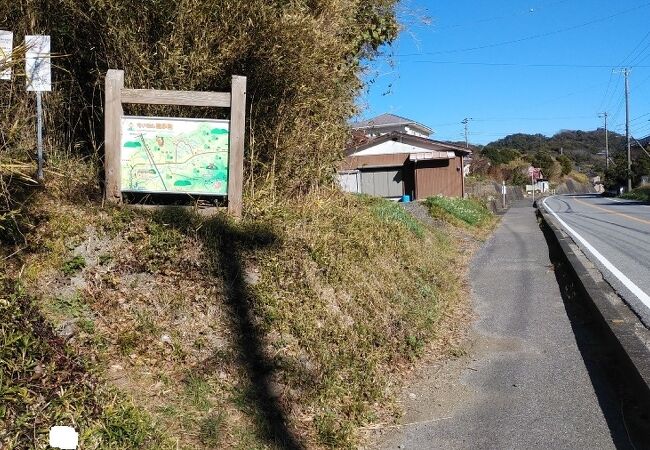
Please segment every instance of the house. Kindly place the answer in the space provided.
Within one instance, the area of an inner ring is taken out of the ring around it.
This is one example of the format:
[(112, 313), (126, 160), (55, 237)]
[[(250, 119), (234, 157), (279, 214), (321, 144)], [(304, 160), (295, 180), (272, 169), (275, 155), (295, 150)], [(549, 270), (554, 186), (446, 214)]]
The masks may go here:
[(339, 167), (338, 176), (339, 183), (344, 191), (366, 194), (396, 199), (407, 195), (412, 199), (422, 199), (435, 195), (462, 197), (464, 193), (464, 158), (472, 153), (468, 149), (456, 145), (430, 139), (431, 129), (414, 121), (389, 114), (384, 114), (376, 118), (353, 125), (354, 138), (346, 150), (346, 157)]

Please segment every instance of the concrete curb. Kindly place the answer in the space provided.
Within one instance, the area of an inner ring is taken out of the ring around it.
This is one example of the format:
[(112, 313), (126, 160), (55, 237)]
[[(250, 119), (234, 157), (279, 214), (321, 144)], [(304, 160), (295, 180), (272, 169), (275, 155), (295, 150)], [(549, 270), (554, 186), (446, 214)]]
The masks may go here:
[(553, 232), (558, 244), (562, 250), (574, 272), (578, 287), (589, 302), (589, 306), (594, 316), (598, 321), (604, 335), (616, 350), (618, 360), (629, 377), (639, 395), (639, 400), (650, 407), (650, 331), (641, 322), (611, 286), (604, 280), (601, 273), (589, 260), (575, 243), (572, 238), (563, 231), (561, 227), (543, 206), (537, 205), (539, 215)]

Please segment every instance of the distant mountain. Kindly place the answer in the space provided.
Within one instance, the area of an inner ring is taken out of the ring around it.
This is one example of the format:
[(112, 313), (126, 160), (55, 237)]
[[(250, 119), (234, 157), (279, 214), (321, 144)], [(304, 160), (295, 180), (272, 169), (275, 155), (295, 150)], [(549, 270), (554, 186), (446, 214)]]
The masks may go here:
[[(553, 155), (563, 154), (571, 158), (577, 165), (587, 171), (591, 168), (604, 166), (605, 138), (604, 128), (591, 131), (573, 130), (563, 130), (550, 137), (539, 134), (534, 135), (521, 133), (510, 135), (486, 145), (481, 152), (486, 155), (503, 154), (503, 150), (520, 152), (525, 157), (529, 157), (540, 150), (548, 152)], [(610, 158), (626, 150), (626, 139), (624, 135), (608, 131)], [(634, 139), (632, 139), (633, 154), (641, 152)], [(650, 136), (639, 140), (644, 147), (650, 144)]]
[[(592, 159), (595, 155), (602, 154), (605, 149), (605, 134), (603, 128), (591, 131), (573, 130), (563, 130), (550, 137), (539, 134), (534, 135), (526, 134), (514, 134), (485, 145), (485, 149), (512, 149), (528, 154), (532, 154), (540, 150), (546, 150), (553, 154), (564, 154), (571, 157), (577, 162), (586, 162)], [(608, 133), (610, 153), (626, 150), (626, 143), (625, 136), (609, 131)]]

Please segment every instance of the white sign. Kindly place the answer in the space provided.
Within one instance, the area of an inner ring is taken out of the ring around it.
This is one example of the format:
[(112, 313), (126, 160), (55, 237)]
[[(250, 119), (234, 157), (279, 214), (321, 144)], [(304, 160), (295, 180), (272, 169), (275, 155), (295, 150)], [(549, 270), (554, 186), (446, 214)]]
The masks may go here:
[(52, 426), (49, 432), (49, 444), (51, 447), (66, 450), (74, 450), (78, 447), (79, 436), (74, 428), (66, 426)]
[(27, 91), (51, 91), (51, 72), (50, 49), (50, 36), (44, 35), (30, 35), (25, 37), (26, 53), (26, 69)]
[(0, 30), (0, 80), (11, 80), (11, 68), (10, 66), (12, 57), (13, 45), (13, 33), (9, 31)]

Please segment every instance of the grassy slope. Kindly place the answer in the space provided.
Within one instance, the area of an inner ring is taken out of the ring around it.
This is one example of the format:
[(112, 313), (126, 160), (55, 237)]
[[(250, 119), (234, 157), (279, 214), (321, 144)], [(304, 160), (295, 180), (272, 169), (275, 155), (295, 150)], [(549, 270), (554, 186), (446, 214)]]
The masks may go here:
[[(348, 197), (330, 191), (279, 205), (259, 205), (249, 211), (245, 220), (236, 224), (222, 217), (206, 219), (179, 209), (153, 213), (129, 209), (74, 205), (60, 198), (42, 198), (33, 208), (40, 216), (29, 238), (32, 249), (22, 255), (24, 298), (31, 298), (60, 335), (72, 328), (66, 351), (93, 367), (100, 379), (108, 378), (139, 407), (127, 409), (141, 429), (156, 426), (188, 448), (218, 447), (251, 448), (283, 446), (297, 441), (312, 446), (344, 447), (355, 444), (357, 427), (397, 414), (390, 391), (402, 370), (423, 353), (427, 345), (446, 331), (439, 326), (441, 318), (455, 308), (463, 298), (463, 269), (454, 240), (445, 233), (415, 221), (396, 204), (377, 199)], [(111, 413), (102, 415), (100, 407), (92, 426), (80, 419), (78, 427), (89, 431), (116, 420)], [(98, 403), (92, 398), (104, 389), (101, 383), (79, 393), (82, 405)], [(8, 434), (21, 436), (27, 432), (27, 424), (14, 422)], [(9, 380), (9, 389), (23, 389), (25, 375)], [(40, 357), (35, 355), (35, 363), (19, 369), (29, 374)], [(83, 436), (88, 444), (96, 433), (88, 431)]]
[(430, 214), (434, 217), (448, 221), (460, 227), (469, 228), (479, 237), (486, 237), (492, 230), (497, 222), (496, 218), (485, 206), (479, 199), (469, 199), (451, 198), (438, 196), (428, 198), (425, 202)]
[(622, 198), (633, 200), (637, 200), (641, 201), (650, 202), (650, 187), (640, 187), (628, 193), (623, 194), (621, 197)]

